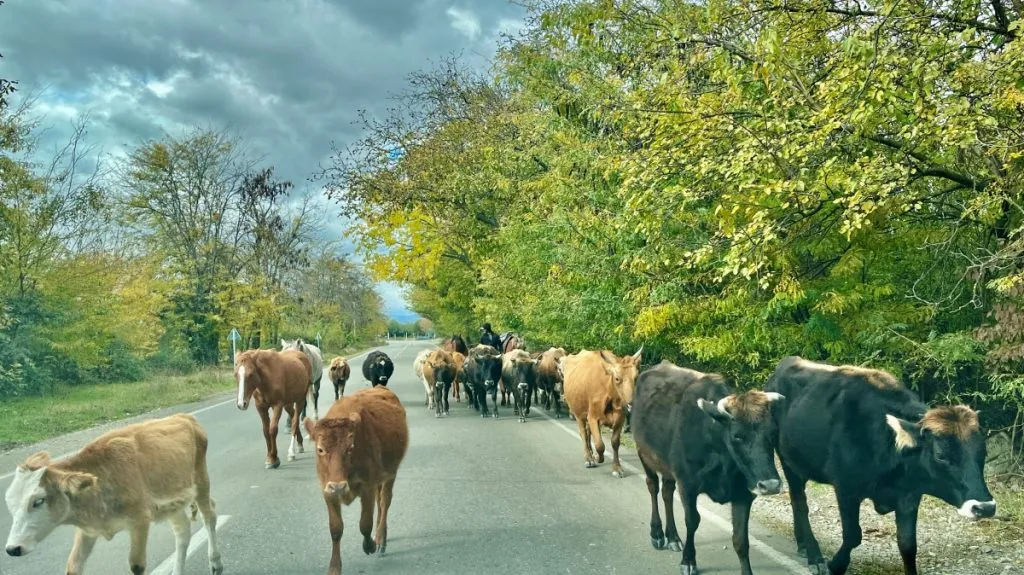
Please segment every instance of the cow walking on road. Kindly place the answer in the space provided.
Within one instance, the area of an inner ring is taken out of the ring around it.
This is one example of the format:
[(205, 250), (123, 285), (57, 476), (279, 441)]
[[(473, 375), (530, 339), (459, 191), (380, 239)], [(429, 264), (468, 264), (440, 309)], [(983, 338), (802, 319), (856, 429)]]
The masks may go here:
[(367, 355), (362, 366), (362, 372), (365, 379), (373, 386), (387, 386), (388, 382), (394, 371), (394, 365), (390, 357), (385, 353), (379, 350), (374, 350)]
[[(318, 478), (328, 513), (332, 550), (328, 575), (342, 575), (340, 543), (344, 528), (340, 505), (349, 505), (358, 497), (361, 502), (359, 529), (363, 537), (362, 547), (365, 554), (385, 553), (387, 545), (388, 513), (392, 501), (395, 478), (408, 448), (408, 427), (405, 409), (395, 394), (384, 386), (375, 386), (346, 396), (334, 403), (323, 419), (317, 422), (306, 418), (305, 427), (318, 446), (316, 464)], [(377, 513), (376, 533), (372, 538), (375, 509)]]
[[(635, 382), (639, 372), (642, 348), (631, 356), (617, 356), (609, 351), (582, 351), (578, 354), (566, 356), (560, 362), (564, 380), (564, 396), (570, 411), (575, 416), (584, 448), (585, 466), (591, 468), (604, 461), (605, 446), (601, 434), (601, 426), (612, 429), (611, 441), (613, 454), (612, 474), (616, 477), (623, 477), (619, 455), (622, 428), (625, 422), (627, 410), (632, 402)], [(591, 446), (591, 440), (597, 453), (596, 462)]]
[[(726, 385), (723, 376), (695, 371), (664, 362), (641, 374), (637, 382), (633, 409), (634, 435), (651, 499), (650, 540), (655, 549), (682, 550), (681, 573), (687, 575), (698, 573), (694, 538), (700, 519), (697, 504), (698, 495), (703, 493), (719, 504), (730, 503), (732, 508), (733, 545), (740, 562), (742, 575), (751, 575), (748, 528), (751, 505), (756, 496), (775, 494), (780, 491), (781, 483), (775, 464), (771, 440), (774, 423), (773, 412), (782, 395), (753, 391), (736, 394)], [(673, 503), (677, 486), (682, 503), (686, 528), (685, 544), (681, 545), (674, 518)], [(666, 521), (663, 525), (658, 511), (659, 474)]]
[(217, 520), (207, 467), (208, 440), (204, 430), (192, 415), (179, 414), (131, 425), (101, 435), (76, 454), (54, 463), (46, 451), (34, 454), (17, 467), (13, 481), (6, 493), (6, 502), (14, 521), (6, 545), (6, 554), (16, 557), (27, 555), (59, 525), (76, 526), (74, 542), (66, 567), (67, 575), (81, 575), (99, 537), (110, 539), (126, 528), (130, 533), (129, 567), (132, 573), (141, 574), (146, 571), (146, 553), (149, 530), (153, 522), (169, 521), (175, 537), (174, 574), (182, 575), (191, 536), (190, 515), (192, 520), (201, 512), (207, 532), (209, 570), (214, 575), (219, 575), (224, 571), (218, 545)]
[(488, 394), (494, 403), (493, 417), (498, 418), (498, 407), (497, 394), (498, 384), (501, 378), (501, 356), (497, 349), (491, 346), (480, 344), (471, 349), (464, 365), (464, 370), (466, 389), (474, 408), (480, 412), (482, 417), (487, 417), (489, 413), (487, 401)]
[[(997, 509), (984, 477), (986, 446), (975, 411), (964, 405), (929, 408), (888, 372), (851, 366), (835, 366), (807, 361), (795, 356), (781, 360), (766, 388), (783, 394), (789, 399), (774, 442), (789, 486), (794, 518), (794, 533), (799, 553), (806, 556), (811, 572), (817, 575), (843, 575), (849, 567), (851, 552), (863, 541), (859, 515), (862, 501), (869, 498), (880, 515), (895, 511), (898, 547), (906, 575), (917, 575), (916, 525), (921, 497), (928, 493), (957, 508), (960, 514), (969, 519), (992, 517)], [(832, 485), (837, 498), (842, 526), (842, 545), (827, 566), (810, 527), (806, 491), (807, 480)]]

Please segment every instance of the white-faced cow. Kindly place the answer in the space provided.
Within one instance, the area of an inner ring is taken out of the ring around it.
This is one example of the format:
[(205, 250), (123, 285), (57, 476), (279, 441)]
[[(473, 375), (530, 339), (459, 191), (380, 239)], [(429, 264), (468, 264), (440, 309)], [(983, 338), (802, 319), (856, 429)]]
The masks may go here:
[(479, 410), (482, 417), (487, 417), (489, 413), (487, 402), (488, 393), (494, 403), (494, 418), (498, 417), (497, 387), (501, 377), (501, 355), (495, 347), (481, 344), (471, 348), (464, 364), (463, 370), (465, 378), (466, 388), (475, 409)]
[[(880, 515), (895, 511), (898, 545), (906, 575), (916, 575), (916, 527), (919, 504), (923, 495), (932, 495), (957, 508), (968, 520), (994, 516), (997, 507), (984, 481), (985, 444), (976, 413), (965, 405), (929, 408), (888, 372), (849, 366), (835, 366), (807, 361), (795, 356), (781, 360), (766, 388), (784, 394), (790, 400), (780, 421), (775, 442), (790, 489), (798, 551), (806, 556), (812, 573), (842, 575), (847, 571), (852, 550), (861, 544), (862, 532), (859, 523), (860, 503), (869, 498)], [(842, 545), (827, 566), (809, 524), (805, 488), (807, 480), (832, 485), (837, 498), (842, 525)]]
[(519, 415), (519, 422), (525, 422), (530, 410), (533, 391), (535, 384), (535, 368), (538, 360), (531, 358), (529, 353), (521, 349), (517, 349), (506, 353), (502, 357), (502, 373), (501, 377), (504, 387), (512, 393), (514, 406), (514, 414)]
[(393, 362), (387, 354), (378, 350), (374, 350), (367, 355), (362, 366), (363, 377), (373, 386), (387, 386), (389, 379), (393, 375), (394, 367)]
[[(734, 393), (720, 375), (697, 372), (664, 361), (639, 376), (634, 396), (633, 422), (638, 454), (646, 475), (652, 510), (650, 525), (651, 544), (657, 549), (682, 550), (681, 574), (686, 575), (697, 573), (694, 536), (700, 520), (697, 504), (698, 494), (705, 493), (716, 503), (732, 505), (733, 545), (739, 559), (742, 575), (751, 575), (748, 528), (751, 505), (756, 496), (779, 493), (782, 484), (774, 463), (772, 445), (773, 408), (782, 395), (757, 391)], [(673, 514), (673, 496), (677, 485), (683, 506), (686, 529), (685, 544), (681, 546)], [(664, 529), (658, 510), (659, 474), (666, 519)]]
[(16, 557), (27, 555), (60, 525), (74, 525), (77, 529), (66, 569), (67, 575), (81, 575), (98, 538), (110, 539), (126, 528), (130, 534), (129, 566), (132, 573), (140, 575), (146, 571), (146, 549), (151, 522), (168, 521), (175, 535), (174, 575), (182, 575), (191, 536), (190, 520), (201, 512), (208, 534), (208, 557), (210, 573), (219, 575), (223, 570), (217, 539), (217, 521), (206, 462), (208, 443), (205, 431), (192, 415), (180, 414), (127, 426), (101, 435), (76, 454), (58, 461), (51, 461), (47, 452), (37, 453), (18, 466), (12, 483), (6, 493), (6, 503), (14, 521), (6, 545), (7, 554)]

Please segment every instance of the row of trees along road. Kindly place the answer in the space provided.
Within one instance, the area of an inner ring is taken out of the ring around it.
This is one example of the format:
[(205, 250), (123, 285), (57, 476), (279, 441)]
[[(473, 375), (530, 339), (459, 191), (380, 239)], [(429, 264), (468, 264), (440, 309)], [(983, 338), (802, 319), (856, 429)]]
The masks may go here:
[(552, 344), (633, 351), (643, 341), (648, 362), (666, 358), (699, 368), (724, 371), (743, 387), (762, 384), (781, 357), (788, 354), (890, 369), (930, 401), (968, 401), (985, 409), (988, 427), (1021, 430), (1023, 409), (1024, 295), (1024, 48), (1020, 1), (912, 2), (820, 0), (750, 1), (535, 0), (523, 33), (502, 41), (492, 71), (477, 74), (454, 58), (413, 76), (388, 115), (364, 118), (365, 139), (336, 153), (320, 175), (345, 213), (359, 218), (359, 242), (378, 278), (411, 283), (414, 309), (435, 321), (439, 333), (475, 333), (480, 321), (523, 332), (534, 346)]
[(309, 195), (297, 199), (290, 184), (243, 153), (244, 141), (217, 130), (197, 129), (176, 137), (139, 143), (123, 160), (105, 164), (87, 143), (87, 117), (76, 123), (70, 140), (49, 161), (41, 162), (36, 137), (40, 123), (32, 116), (31, 97), (15, 104), (13, 83), (0, 79), (0, 398), (45, 393), (60, 385), (141, 379), (152, 369), (184, 370), (230, 360), (229, 330), (236, 326), (243, 336), (242, 347), (275, 347), (280, 336), (313, 338), (320, 332), (329, 351), (369, 340), (386, 329), (381, 300), (363, 269), (337, 253), (336, 246), (318, 244), (325, 222), (316, 213)]

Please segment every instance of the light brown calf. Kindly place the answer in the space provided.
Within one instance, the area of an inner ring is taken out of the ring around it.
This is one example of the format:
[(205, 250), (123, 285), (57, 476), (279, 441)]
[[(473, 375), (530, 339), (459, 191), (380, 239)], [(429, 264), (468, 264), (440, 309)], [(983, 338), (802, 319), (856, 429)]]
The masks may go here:
[[(584, 445), (585, 464), (588, 469), (604, 462), (604, 444), (601, 434), (601, 425), (612, 429), (613, 473), (615, 477), (623, 477), (619, 457), (620, 439), (628, 408), (632, 401), (634, 388), (641, 360), (642, 347), (633, 356), (617, 356), (609, 351), (594, 352), (585, 350), (578, 354), (565, 356), (560, 363), (564, 381), (563, 385), (565, 400), (571, 414), (575, 416), (581, 439)], [(591, 447), (591, 439), (597, 452), (596, 464)]]
[[(306, 418), (304, 425), (317, 446), (317, 474), (328, 512), (332, 551), (328, 575), (340, 575), (342, 571), (340, 543), (344, 528), (340, 504), (350, 505), (358, 496), (361, 500), (360, 532), (363, 536), (363, 551), (372, 555), (378, 548), (383, 555), (387, 544), (387, 514), (391, 503), (395, 478), (408, 446), (408, 428), (405, 409), (395, 394), (384, 386), (378, 386), (343, 397), (333, 405), (324, 418), (316, 422)], [(376, 537), (371, 539), (375, 502), (377, 513)]]
[(335, 402), (344, 394), (344, 390), (351, 373), (351, 368), (345, 357), (339, 357), (332, 358), (328, 372), (330, 380), (334, 386), (335, 394)]
[(99, 536), (109, 539), (126, 528), (130, 533), (129, 565), (133, 574), (140, 575), (145, 572), (147, 539), (151, 523), (165, 520), (170, 522), (176, 541), (174, 575), (181, 575), (191, 535), (189, 510), (193, 520), (200, 511), (208, 533), (208, 554), (211, 573), (219, 575), (223, 570), (217, 539), (217, 522), (206, 463), (207, 435), (192, 415), (180, 414), (127, 426), (102, 435), (68, 458), (53, 463), (46, 452), (36, 453), (18, 466), (13, 482), (6, 493), (6, 503), (14, 519), (5, 552), (13, 556), (27, 555), (59, 525), (75, 525), (77, 529), (66, 569), (67, 575), (80, 575)]

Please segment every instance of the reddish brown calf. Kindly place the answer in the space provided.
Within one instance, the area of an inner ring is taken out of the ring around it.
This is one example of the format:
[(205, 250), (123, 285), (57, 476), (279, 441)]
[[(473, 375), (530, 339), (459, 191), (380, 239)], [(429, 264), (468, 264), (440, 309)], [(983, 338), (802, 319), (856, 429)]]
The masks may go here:
[[(327, 575), (340, 575), (342, 571), (340, 543), (344, 528), (341, 513), (341, 504), (350, 505), (357, 497), (361, 499), (360, 531), (363, 536), (363, 549), (366, 554), (385, 553), (387, 541), (387, 514), (391, 503), (395, 477), (408, 447), (408, 428), (405, 410), (396, 395), (386, 387), (376, 386), (343, 397), (334, 403), (323, 419), (315, 422), (307, 418), (304, 423), (310, 436), (317, 446), (317, 472), (328, 512), (333, 551)], [(376, 537), (371, 538), (375, 502), (377, 510)]]

